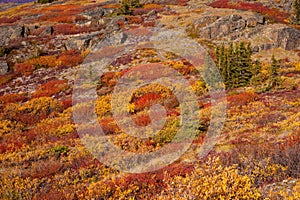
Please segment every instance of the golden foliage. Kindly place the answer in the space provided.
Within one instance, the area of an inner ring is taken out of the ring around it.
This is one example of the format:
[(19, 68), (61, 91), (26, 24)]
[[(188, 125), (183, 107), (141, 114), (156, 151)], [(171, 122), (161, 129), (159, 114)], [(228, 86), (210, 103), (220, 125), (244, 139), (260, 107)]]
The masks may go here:
[(167, 189), (163, 192), (161, 197), (158, 199), (226, 199), (259, 199), (261, 196), (260, 192), (254, 187), (254, 181), (251, 177), (239, 174), (237, 165), (235, 165), (228, 167), (223, 166), (218, 158), (212, 158), (205, 163), (197, 165), (194, 172), (190, 174), (185, 177), (181, 176), (176, 176), (169, 181)]

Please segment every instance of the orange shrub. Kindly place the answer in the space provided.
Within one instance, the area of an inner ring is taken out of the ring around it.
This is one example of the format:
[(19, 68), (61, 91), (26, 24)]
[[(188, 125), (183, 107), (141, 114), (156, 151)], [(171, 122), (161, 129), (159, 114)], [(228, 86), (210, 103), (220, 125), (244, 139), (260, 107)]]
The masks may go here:
[(51, 97), (51, 96), (60, 92), (68, 88), (67, 81), (65, 80), (52, 80), (48, 82), (44, 84), (43, 84), (34, 92), (33, 96), (34, 98), (43, 97)]
[(253, 101), (257, 99), (258, 97), (258, 95), (252, 92), (242, 92), (242, 93), (235, 95), (229, 96), (227, 97), (228, 105), (231, 106), (239, 106), (244, 105)]
[(33, 99), (21, 105), (14, 103), (7, 104), (4, 108), (3, 111), (1, 118), (4, 120), (6, 119), (7, 120), (18, 121), (22, 123), (32, 125), (43, 119), (47, 118), (50, 114), (54, 114), (58, 112), (61, 112), (63, 107), (61, 103), (54, 99), (49, 97), (43, 97), (39, 98)]
[(22, 102), (27, 98), (23, 95), (25, 94), (7, 94), (5, 95), (0, 97), (0, 104), (14, 103), (17, 102)]
[(1, 86), (7, 83), (11, 80), (13, 79), (13, 75), (12, 74), (8, 74), (6, 75), (0, 76), (0, 86)]
[(141, 24), (143, 22), (143, 18), (139, 16), (126, 16), (126, 20), (127, 20), (129, 24)]
[(54, 33), (57, 34), (61, 34), (66, 35), (75, 34), (79, 33), (74, 24), (58, 24), (53, 27), (54, 29)]
[(79, 53), (75, 50), (70, 50), (65, 52), (64, 52), (59, 56), (58, 61), (59, 64), (65, 66), (71, 67), (76, 66), (82, 63), (84, 59), (84, 57)]
[(26, 63), (23, 64), (30, 64), (36, 67), (56, 67), (57, 65), (57, 57), (55, 56), (41, 56), (41, 57), (30, 59), (24, 62)]
[(22, 75), (23, 74), (28, 75), (32, 73), (35, 69), (36, 68), (33, 64), (25, 63), (20, 63), (16, 65), (15, 64), (14, 69), (15, 73)]
[(99, 122), (100, 125), (102, 129), (105, 134), (113, 134), (119, 132), (120, 130), (115, 121), (113, 118), (107, 117), (108, 118), (101, 119)]
[(149, 107), (150, 105), (154, 103), (159, 102), (159, 101), (161, 98), (161, 94), (153, 93), (146, 93), (146, 94), (142, 96), (136, 100), (135, 99), (134, 105), (135, 103), (135, 109), (137, 110), (141, 110), (145, 108), (145, 107)]
[(163, 9), (163, 6), (162, 6), (158, 4), (146, 4), (142, 7), (146, 9), (152, 9), (150, 10), (155, 9), (156, 10)]
[(146, 126), (151, 123), (151, 120), (149, 115), (145, 113), (141, 113), (137, 114), (133, 116), (132, 115), (133, 120), (137, 125), (142, 126)]
[(20, 20), (22, 18), (19, 16), (16, 16), (12, 17), (1, 17), (0, 20), (0, 24), (10, 24)]

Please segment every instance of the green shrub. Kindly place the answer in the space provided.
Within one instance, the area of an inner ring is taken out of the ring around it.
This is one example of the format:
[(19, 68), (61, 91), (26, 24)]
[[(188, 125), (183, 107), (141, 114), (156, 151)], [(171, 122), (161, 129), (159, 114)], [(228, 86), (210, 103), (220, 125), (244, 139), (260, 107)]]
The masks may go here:
[(120, 0), (121, 6), (118, 11), (118, 14), (131, 15), (134, 8), (138, 8), (142, 6), (141, 5), (140, 0), (122, 0), (121, 1)]
[(53, 151), (56, 153), (57, 153), (58, 156), (64, 155), (68, 153), (70, 149), (68, 148), (70, 147), (64, 146), (58, 146), (54, 148), (53, 147)]

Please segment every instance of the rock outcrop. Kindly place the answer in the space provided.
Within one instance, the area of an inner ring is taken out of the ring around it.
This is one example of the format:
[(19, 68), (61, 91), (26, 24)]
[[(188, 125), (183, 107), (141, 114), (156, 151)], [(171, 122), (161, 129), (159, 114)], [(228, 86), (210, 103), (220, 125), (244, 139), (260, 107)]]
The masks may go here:
[(216, 40), (227, 41), (246, 40), (250, 41), (255, 38), (267, 38), (267, 41), (260, 40), (256, 39), (258, 42), (254, 47), (253, 51), (256, 52), (263, 50), (268, 50), (272, 48), (282, 48), (286, 50), (294, 50), (300, 48), (300, 31), (294, 28), (287, 25), (281, 24), (268, 24), (265, 18), (261, 15), (252, 13), (253, 14), (245, 13), (247, 14), (240, 13), (242, 14), (234, 14), (223, 16), (216, 15), (202, 16), (201, 18), (194, 20), (194, 24), (197, 28), (198, 33), (199, 37), (205, 39), (214, 41)]
[(10, 40), (24, 37), (25, 35), (25, 26), (23, 25), (18, 25), (14, 26), (0, 26), (0, 46), (6, 46), (9, 42)]
[(281, 47), (287, 50), (291, 50), (296, 49), (300, 47), (300, 31), (296, 29), (289, 27), (284, 27), (282, 28), (271, 30), (270, 34), (270, 38), (271, 38), (275, 41), (275, 45), (278, 47)]
[(204, 20), (204, 22), (206, 18), (206, 21), (210, 22), (214, 20), (216, 20), (214, 22), (209, 25), (204, 27), (199, 30), (199, 36), (208, 39), (218, 39), (229, 36), (234, 33), (243, 31), (247, 28), (253, 28), (265, 24), (265, 20), (263, 16), (259, 15), (247, 16), (245, 18), (245, 16), (233, 14), (233, 15), (223, 17), (215, 16), (206, 17), (203, 19), (200, 19), (200, 23)]

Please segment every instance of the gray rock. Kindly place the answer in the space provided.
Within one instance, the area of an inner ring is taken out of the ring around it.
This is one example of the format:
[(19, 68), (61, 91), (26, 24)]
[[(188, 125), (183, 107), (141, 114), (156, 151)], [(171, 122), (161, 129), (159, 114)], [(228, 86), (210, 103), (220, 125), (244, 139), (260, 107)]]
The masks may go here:
[(300, 31), (294, 28), (288, 27), (284, 27), (284, 28), (272, 30), (269, 37), (273, 39), (275, 42), (276, 47), (280, 47), (285, 49), (286, 50), (291, 50), (295, 49), (300, 48)]
[(6, 46), (9, 42), (11, 39), (15, 39), (24, 37), (25, 35), (25, 27), (22, 25), (18, 25), (16, 26), (0, 26), (0, 46)]
[(83, 16), (87, 17), (88, 18), (96, 18), (98, 19), (103, 17), (105, 13), (104, 9), (99, 7), (97, 7), (92, 10), (88, 11), (84, 13), (83, 12)]
[(252, 48), (252, 52), (256, 53), (259, 52), (259, 46), (255, 46)]
[(266, 21), (264, 16), (258, 14), (257, 13), (255, 17), (258, 24), (263, 24), (261, 25), (265, 24)]
[(0, 60), (0, 75), (4, 75), (8, 73), (9, 69), (9, 68), (6, 61), (4, 60)]
[(104, 32), (100, 31), (99, 32), (95, 32), (90, 34), (80, 34), (77, 36), (75, 36), (67, 40), (65, 45), (67, 49), (77, 49), (81, 50), (89, 48), (94, 44), (100, 41), (100, 40), (99, 36)]

